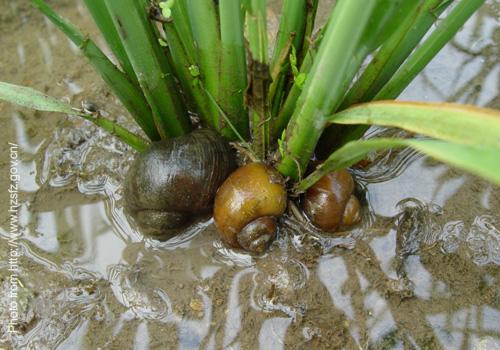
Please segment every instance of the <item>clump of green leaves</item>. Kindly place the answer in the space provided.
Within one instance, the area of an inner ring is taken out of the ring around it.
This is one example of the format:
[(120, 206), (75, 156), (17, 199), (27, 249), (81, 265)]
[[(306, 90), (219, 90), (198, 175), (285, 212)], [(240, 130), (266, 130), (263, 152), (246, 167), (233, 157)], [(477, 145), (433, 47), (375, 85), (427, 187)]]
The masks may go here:
[[(338, 0), (325, 24), (317, 23), (316, 16), (319, 0), (283, 0), (279, 29), (271, 47), (269, 43), (265, 0), (170, 0), (163, 1), (135, 0), (84, 0), (118, 62), (116, 67), (89, 38), (53, 11), (43, 0), (32, 0), (82, 51), (123, 103), (151, 141), (188, 133), (192, 127), (187, 111), (198, 115), (203, 125), (217, 130), (230, 140), (237, 140), (251, 152), (253, 159), (277, 159), (276, 168), (293, 181), (296, 192), (304, 191), (326, 172), (350, 166), (373, 150), (396, 147), (412, 147), (431, 156), (485, 177), (500, 184), (499, 112), (450, 104), (375, 102), (395, 99), (485, 1), (477, 0)], [(98, 124), (138, 150), (145, 149), (144, 141), (115, 124), (56, 103), (44, 104), (49, 98), (2, 83), (0, 87), (0, 98), (40, 109), (77, 114)], [(433, 139), (393, 139), (359, 140), (369, 126), (375, 124), (406, 129)], [(319, 147), (326, 156), (322, 165), (307, 177), (303, 176), (314, 153)]]

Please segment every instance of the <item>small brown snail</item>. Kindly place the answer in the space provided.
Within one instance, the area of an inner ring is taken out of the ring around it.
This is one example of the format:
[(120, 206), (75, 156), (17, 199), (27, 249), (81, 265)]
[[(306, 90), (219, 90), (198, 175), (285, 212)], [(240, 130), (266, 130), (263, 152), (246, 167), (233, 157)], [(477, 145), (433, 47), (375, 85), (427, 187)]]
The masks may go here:
[(176, 229), (183, 227), (191, 221), (196, 215), (208, 212), (212, 206), (214, 197), (218, 188), (234, 168), (235, 164), (233, 156), (228, 144), (214, 131), (207, 129), (201, 129), (176, 138), (153, 143), (149, 149), (137, 156), (128, 173), (125, 183), (124, 194), (127, 208), (137, 223), (146, 234), (168, 237), (177, 234)]
[(354, 182), (350, 173), (345, 170), (341, 170), (329, 173), (323, 177), (306, 191), (303, 200), (303, 209), (307, 216), (314, 226), (325, 231), (336, 231), (338, 228), (351, 226), (360, 221), (360, 204), (357, 198), (353, 195), (354, 187)]
[(233, 248), (240, 248), (257, 253), (261, 253), (265, 250), (276, 234), (277, 226), (277, 218), (285, 211), (287, 203), (287, 195), (281, 175), (271, 168), (262, 163), (251, 163), (237, 169), (226, 179), (217, 192), (214, 205), (214, 221), (223, 241)]

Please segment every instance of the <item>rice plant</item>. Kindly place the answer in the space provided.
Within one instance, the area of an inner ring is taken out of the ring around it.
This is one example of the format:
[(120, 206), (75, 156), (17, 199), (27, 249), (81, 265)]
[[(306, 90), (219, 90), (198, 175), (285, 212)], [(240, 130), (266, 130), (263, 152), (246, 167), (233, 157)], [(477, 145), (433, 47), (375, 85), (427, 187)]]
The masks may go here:
[[(338, 0), (324, 25), (319, 25), (316, 17), (319, 0), (284, 0), (277, 34), (274, 40), (268, 40), (266, 0), (84, 0), (114, 56), (115, 65), (92, 40), (55, 12), (42, 0), (32, 0), (33, 4), (76, 44), (127, 109), (149, 140), (144, 139), (109, 120), (72, 107), (29, 88), (0, 83), (0, 98), (35, 109), (79, 115), (95, 123), (139, 151), (145, 150), (150, 142), (182, 135), (195, 128), (188, 115), (196, 115), (203, 126), (214, 129), (246, 150), (253, 159), (269, 162), (289, 181), (291, 191), (301, 193), (327, 172), (348, 167), (363, 159), (370, 151), (398, 147), (409, 147), (500, 184), (500, 114), (496, 111), (461, 105), (394, 101), (399, 95), (484, 2), (484, 0)], [(425, 137), (410, 139), (389, 138), (365, 140), (360, 139), (371, 124), (401, 128)], [(315, 155), (324, 160), (316, 169), (310, 170), (310, 164)]]

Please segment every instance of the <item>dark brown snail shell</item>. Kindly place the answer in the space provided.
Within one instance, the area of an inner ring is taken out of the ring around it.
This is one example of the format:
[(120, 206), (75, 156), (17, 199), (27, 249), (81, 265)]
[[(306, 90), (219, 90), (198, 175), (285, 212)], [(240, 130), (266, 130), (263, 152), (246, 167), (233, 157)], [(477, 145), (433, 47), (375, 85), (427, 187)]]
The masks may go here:
[(179, 228), (186, 226), (197, 215), (209, 212), (212, 207), (215, 194), (218, 188), (234, 168), (235, 164), (232, 152), (229, 146), (219, 134), (209, 129), (201, 129), (179, 137), (152, 143), (151, 147), (137, 156), (127, 175), (124, 193), (127, 209), (144, 232), (151, 235), (168, 237), (176, 234)]
[(236, 248), (242, 248), (251, 252), (260, 253), (264, 251), (275, 236), (277, 228), (277, 217), (281, 216), (286, 209), (287, 201), (287, 195), (283, 179), (275, 170), (262, 163), (251, 163), (237, 169), (226, 179), (217, 192), (214, 205), (214, 221), (223, 241), (230, 246)]
[(355, 224), (360, 221), (360, 204), (357, 198), (353, 195), (354, 187), (354, 181), (350, 173), (346, 169), (329, 173), (323, 177), (306, 191), (303, 200), (303, 208), (305, 213), (314, 226), (325, 231), (334, 231), (342, 227), (347, 227)]

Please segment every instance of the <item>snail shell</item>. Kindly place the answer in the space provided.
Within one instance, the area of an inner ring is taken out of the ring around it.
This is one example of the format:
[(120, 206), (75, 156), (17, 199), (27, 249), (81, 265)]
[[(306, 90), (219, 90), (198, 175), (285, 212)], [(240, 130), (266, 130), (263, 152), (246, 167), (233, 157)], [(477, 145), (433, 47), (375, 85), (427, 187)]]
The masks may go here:
[(177, 233), (176, 229), (184, 227), (197, 215), (208, 212), (211, 208), (216, 191), (235, 166), (233, 155), (227, 143), (214, 131), (207, 129), (201, 129), (179, 137), (152, 143), (151, 147), (137, 156), (127, 175), (124, 194), (127, 208), (137, 223), (146, 234), (171, 236)]
[(359, 201), (353, 194), (354, 188), (354, 182), (350, 173), (345, 170), (342, 170), (329, 173), (323, 177), (306, 191), (303, 201), (303, 209), (307, 216), (314, 225), (320, 229), (326, 231), (334, 231), (341, 227), (351, 226), (360, 221), (361, 217), (360, 213), (361, 209)]
[(214, 206), (214, 221), (223, 241), (232, 247), (245, 249), (252, 252), (261, 253), (265, 250), (276, 234), (277, 228), (277, 217), (281, 216), (286, 209), (287, 201), (287, 194), (283, 184), (283, 178), (273, 169), (262, 163), (251, 163), (239, 168), (229, 176), (219, 189), (216, 196)]

